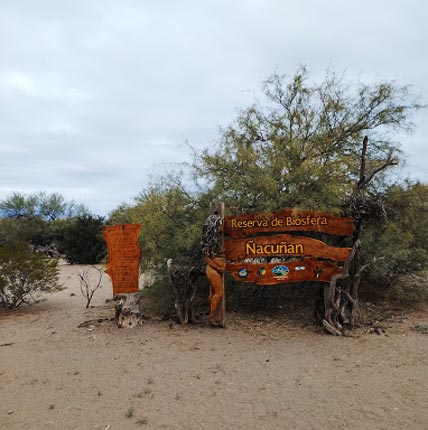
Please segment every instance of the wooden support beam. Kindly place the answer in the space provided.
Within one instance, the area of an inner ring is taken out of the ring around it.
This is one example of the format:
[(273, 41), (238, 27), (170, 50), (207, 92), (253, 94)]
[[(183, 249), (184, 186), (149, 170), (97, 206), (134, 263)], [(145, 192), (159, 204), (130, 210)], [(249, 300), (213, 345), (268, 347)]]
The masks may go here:
[[(224, 256), (224, 245), (223, 228), (219, 230), (220, 237), (218, 249), (218, 254), (210, 258), (206, 256), (207, 267), (206, 270), (207, 277), (210, 283), (210, 296), (209, 294), (210, 311), (209, 320), (210, 324), (214, 326), (225, 327), (225, 302), (224, 279), (224, 273), (226, 266)], [(222, 221), (224, 218), (224, 203), (216, 201), (212, 203), (211, 210), (211, 215), (215, 215), (221, 217)]]

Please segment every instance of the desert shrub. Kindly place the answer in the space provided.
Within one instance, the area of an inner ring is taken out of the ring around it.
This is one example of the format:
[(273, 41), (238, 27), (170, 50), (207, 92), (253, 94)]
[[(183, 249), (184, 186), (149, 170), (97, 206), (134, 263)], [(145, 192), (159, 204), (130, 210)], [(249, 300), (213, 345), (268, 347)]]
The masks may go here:
[(37, 216), (33, 218), (0, 218), (0, 245), (12, 244), (16, 242), (25, 242), (34, 245), (39, 244), (39, 239), (44, 233), (47, 223)]
[(367, 223), (362, 234), (362, 240), (366, 262), (376, 258), (375, 262), (364, 275), (364, 282), (378, 289), (387, 289), (404, 276), (418, 273), (428, 269), (428, 186), (417, 183), (407, 183), (403, 185), (395, 185), (386, 190), (384, 198), (387, 210), (386, 220)]
[(194, 265), (200, 268), (203, 264), (200, 243), (203, 224), (208, 213), (208, 207), (204, 209), (201, 197), (195, 198), (189, 193), (185, 192), (178, 183), (179, 177), (172, 175), (151, 185), (135, 199), (135, 206), (125, 207), (123, 205), (110, 215), (110, 223), (141, 223), (140, 244), (142, 249), (141, 270), (146, 273), (150, 273), (151, 281), (149, 286), (144, 289), (144, 294), (154, 311), (166, 314), (174, 308), (174, 298), (168, 281), (166, 261), (171, 258), (175, 264)]
[(170, 287), (168, 279), (166, 275), (157, 274), (156, 278), (155, 278), (151, 284), (143, 289), (141, 293), (145, 303), (145, 305), (148, 310), (158, 314), (166, 315), (174, 309), (174, 298), (173, 293)]
[(38, 300), (42, 293), (47, 293), (57, 291), (62, 288), (58, 283), (59, 270), (57, 260), (47, 258), (41, 254), (32, 252), (27, 244), (23, 243), (0, 247), (0, 307), (7, 308), (16, 308), (23, 304)]
[(63, 236), (61, 249), (63, 252), (67, 261), (71, 264), (96, 264), (101, 262), (106, 256), (106, 245), (102, 235), (103, 228), (105, 224), (103, 217), (88, 215), (84, 215), (75, 218), (65, 227)]
[(89, 213), (85, 207), (72, 201), (66, 201), (64, 197), (57, 193), (49, 194), (41, 192), (26, 195), (18, 192), (15, 192), (0, 201), (0, 245), (18, 242), (25, 242), (37, 248), (48, 247), (53, 246), (62, 253), (62, 244), (65, 230), (75, 217), (82, 216)]

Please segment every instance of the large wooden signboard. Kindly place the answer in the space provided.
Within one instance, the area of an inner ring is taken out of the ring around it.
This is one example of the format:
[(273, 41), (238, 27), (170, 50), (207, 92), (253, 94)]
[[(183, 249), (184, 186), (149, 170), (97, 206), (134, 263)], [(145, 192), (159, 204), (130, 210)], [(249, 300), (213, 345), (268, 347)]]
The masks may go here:
[[(226, 216), (223, 220), (223, 250), (219, 255), (205, 257), (209, 267), (207, 272), (213, 290), (217, 292), (213, 297), (220, 297), (224, 300), (224, 286), (220, 284), (220, 279), (217, 274), (229, 272), (236, 280), (264, 285), (272, 285), (290, 282), (315, 281), (330, 282), (332, 276), (343, 273), (343, 262), (348, 259), (352, 248), (332, 246), (319, 239), (307, 236), (328, 237), (332, 236), (345, 237), (353, 235), (354, 223), (353, 218), (338, 217), (327, 213), (315, 211), (299, 211), (289, 208), (268, 213), (246, 214), (238, 216)], [(212, 305), (210, 319), (213, 324), (224, 325), (224, 315)]]
[(103, 234), (108, 250), (108, 260), (106, 273), (110, 276), (113, 286), (113, 295), (139, 292), (139, 268), (141, 253), (141, 249), (138, 242), (138, 238), (141, 226), (138, 224), (122, 224), (104, 227)]

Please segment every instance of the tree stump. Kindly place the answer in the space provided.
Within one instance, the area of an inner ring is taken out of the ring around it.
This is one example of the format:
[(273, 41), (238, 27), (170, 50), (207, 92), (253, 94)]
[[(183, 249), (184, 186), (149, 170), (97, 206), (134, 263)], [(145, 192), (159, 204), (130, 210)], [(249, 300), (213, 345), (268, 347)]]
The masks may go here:
[(141, 297), (139, 293), (130, 293), (128, 294), (119, 294), (114, 298), (118, 301), (115, 306), (115, 317), (118, 328), (134, 328), (142, 323)]

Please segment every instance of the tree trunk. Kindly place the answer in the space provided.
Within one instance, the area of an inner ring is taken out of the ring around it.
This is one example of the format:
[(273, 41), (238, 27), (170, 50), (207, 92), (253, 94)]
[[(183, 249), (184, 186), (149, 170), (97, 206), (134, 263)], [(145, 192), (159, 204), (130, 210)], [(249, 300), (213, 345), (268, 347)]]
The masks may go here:
[(172, 265), (172, 259), (167, 260), (167, 267), (168, 275), (171, 287), (173, 290), (175, 298), (175, 306), (180, 323), (183, 325), (190, 323), (193, 319), (193, 305), (197, 290), (197, 287), (194, 282), (202, 274), (200, 270), (193, 266)]

